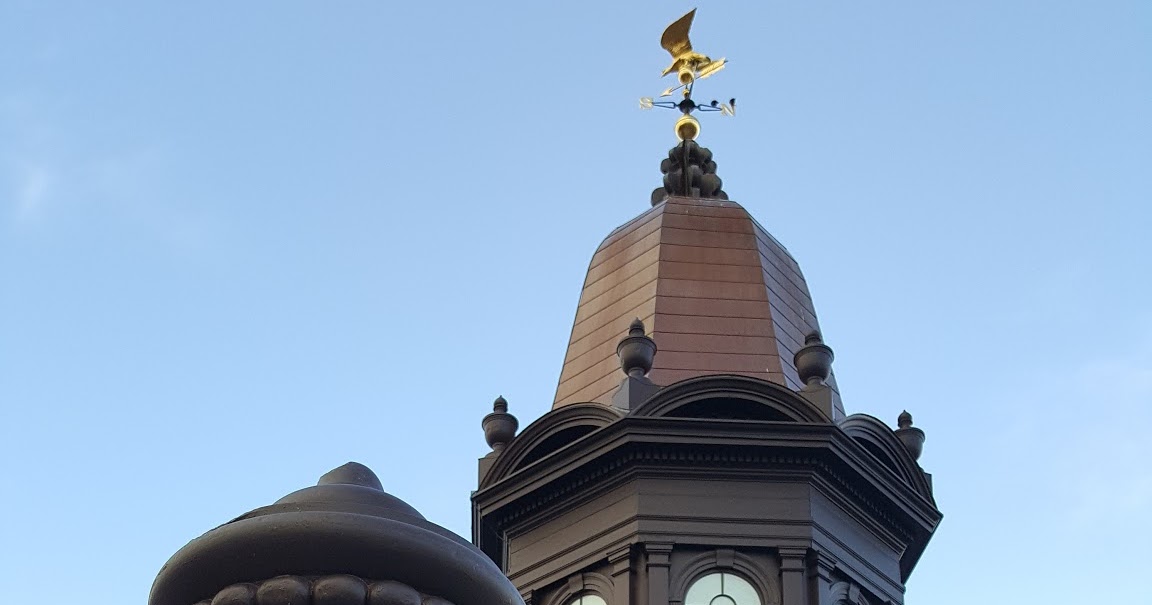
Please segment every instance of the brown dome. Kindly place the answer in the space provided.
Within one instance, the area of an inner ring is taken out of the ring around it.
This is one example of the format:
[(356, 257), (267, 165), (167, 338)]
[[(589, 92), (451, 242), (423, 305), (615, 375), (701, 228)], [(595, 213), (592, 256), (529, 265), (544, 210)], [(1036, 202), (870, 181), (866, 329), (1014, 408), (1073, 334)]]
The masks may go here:
[[(589, 401), (608, 404), (622, 377), (616, 351), (617, 343), (625, 336), (634, 317), (642, 319), (659, 348), (649, 378), (662, 387), (689, 378), (711, 374), (737, 374), (765, 379), (795, 390), (803, 388), (792, 358), (809, 334), (819, 329), (808, 288), (797, 264), (787, 250), (735, 202), (710, 199), (671, 197), (612, 232), (596, 250), (586, 277), (553, 407)], [(837, 415), (843, 417), (834, 377), (829, 379)]]

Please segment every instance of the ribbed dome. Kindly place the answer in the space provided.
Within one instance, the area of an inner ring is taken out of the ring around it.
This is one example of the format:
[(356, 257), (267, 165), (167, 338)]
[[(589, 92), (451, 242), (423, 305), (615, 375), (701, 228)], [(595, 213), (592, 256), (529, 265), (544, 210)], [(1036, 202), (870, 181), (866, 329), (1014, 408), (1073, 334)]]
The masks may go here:
[(432, 605), (523, 605), (523, 600), (493, 561), (469, 542), (426, 519), (410, 505), (382, 490), (378, 477), (366, 467), (352, 461), (324, 475), (317, 485), (293, 492), (269, 506), (258, 508), (210, 531), (181, 548), (161, 569), (150, 592), (148, 605), (394, 605), (405, 603)]
[[(588, 401), (608, 404), (622, 377), (615, 347), (636, 317), (644, 321), (659, 350), (648, 378), (663, 387), (684, 379), (711, 374), (736, 374), (761, 378), (799, 391), (804, 386), (793, 363), (794, 353), (804, 346), (806, 335), (819, 330), (810, 295), (799, 266), (785, 248), (735, 202), (710, 199), (671, 197), (612, 232), (599, 247), (591, 262), (579, 304), (553, 408)], [(834, 406), (839, 416), (844, 416), (833, 376), (828, 383), (835, 393)]]

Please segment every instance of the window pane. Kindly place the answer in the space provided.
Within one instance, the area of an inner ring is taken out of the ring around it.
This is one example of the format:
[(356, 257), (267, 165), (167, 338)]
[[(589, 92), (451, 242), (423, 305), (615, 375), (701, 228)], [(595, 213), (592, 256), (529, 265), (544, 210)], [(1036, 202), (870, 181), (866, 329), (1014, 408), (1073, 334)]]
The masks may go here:
[(724, 593), (735, 601), (736, 605), (760, 605), (760, 600), (755, 589), (749, 582), (738, 576), (730, 574), (724, 574)]
[(592, 594), (588, 594), (581, 597), (578, 601), (578, 605), (607, 605), (604, 599), (597, 595)]
[(685, 597), (684, 605), (710, 605), (713, 598), (721, 593), (721, 574), (717, 573), (713, 573), (705, 576), (697, 580), (689, 589)]

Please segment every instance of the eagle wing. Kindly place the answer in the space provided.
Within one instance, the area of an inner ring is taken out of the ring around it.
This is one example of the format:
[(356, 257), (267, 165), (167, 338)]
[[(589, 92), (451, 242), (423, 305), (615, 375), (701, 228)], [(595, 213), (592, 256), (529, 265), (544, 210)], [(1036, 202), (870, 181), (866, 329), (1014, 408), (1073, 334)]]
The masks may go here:
[(661, 46), (669, 52), (675, 60), (692, 51), (692, 47), (689, 37), (689, 31), (697, 9), (693, 9), (666, 28), (661, 38)]

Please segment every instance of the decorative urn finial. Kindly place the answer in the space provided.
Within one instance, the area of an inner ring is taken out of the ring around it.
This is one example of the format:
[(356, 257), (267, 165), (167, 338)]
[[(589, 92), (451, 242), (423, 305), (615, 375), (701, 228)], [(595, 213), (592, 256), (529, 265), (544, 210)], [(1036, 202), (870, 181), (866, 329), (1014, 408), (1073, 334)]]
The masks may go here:
[(913, 422), (911, 414), (905, 410), (898, 416), (898, 427), (894, 432), (914, 460), (918, 460), (922, 453), (925, 434), (923, 430), (913, 426)]
[(621, 367), (626, 375), (636, 378), (642, 378), (651, 370), (657, 349), (655, 342), (645, 334), (645, 327), (641, 319), (637, 318), (630, 324), (628, 336), (621, 340), (617, 348), (617, 353), (620, 359)]
[(813, 331), (805, 337), (805, 346), (797, 351), (794, 356), (794, 363), (799, 376), (800, 380), (806, 384), (808, 389), (824, 386), (831, 373), (831, 365), (834, 358), (832, 349), (823, 343), (822, 337), (819, 331)]
[(499, 452), (514, 438), (518, 429), (518, 419), (507, 412), (508, 408), (507, 402), (502, 396), (498, 396), (493, 405), (493, 412), (485, 416), (482, 421), (482, 425), (486, 441), (493, 450)]

